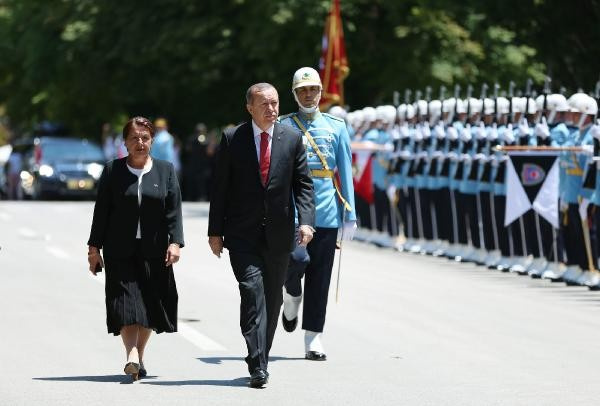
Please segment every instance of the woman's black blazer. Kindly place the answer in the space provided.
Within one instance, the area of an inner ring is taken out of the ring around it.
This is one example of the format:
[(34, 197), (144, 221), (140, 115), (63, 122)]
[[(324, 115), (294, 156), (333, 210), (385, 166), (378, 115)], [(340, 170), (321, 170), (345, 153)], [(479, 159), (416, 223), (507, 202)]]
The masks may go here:
[(142, 255), (146, 258), (164, 258), (169, 243), (177, 243), (182, 247), (184, 246), (180, 187), (173, 165), (165, 160), (153, 159), (152, 169), (142, 177), (141, 193), (142, 197), (140, 206), (138, 203), (138, 178), (127, 167), (125, 157), (108, 162), (100, 178), (88, 245), (102, 248), (105, 257), (116, 258), (127, 258), (132, 256), (135, 250), (138, 218), (140, 222)]

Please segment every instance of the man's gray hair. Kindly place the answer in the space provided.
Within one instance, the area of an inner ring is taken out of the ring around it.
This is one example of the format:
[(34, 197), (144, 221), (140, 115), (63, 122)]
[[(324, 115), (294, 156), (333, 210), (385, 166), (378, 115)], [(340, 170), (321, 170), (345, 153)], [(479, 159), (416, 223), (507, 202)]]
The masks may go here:
[(275, 87), (268, 83), (265, 82), (261, 83), (253, 84), (253, 85), (249, 87), (246, 93), (246, 100), (247, 104), (251, 104), (254, 93), (259, 92), (261, 92), (268, 89), (272, 89), (276, 91)]

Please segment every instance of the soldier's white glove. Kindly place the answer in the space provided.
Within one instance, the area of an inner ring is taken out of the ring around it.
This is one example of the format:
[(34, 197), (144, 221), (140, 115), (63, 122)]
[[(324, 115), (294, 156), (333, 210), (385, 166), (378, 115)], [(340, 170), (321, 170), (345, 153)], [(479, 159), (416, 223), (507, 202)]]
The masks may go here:
[(439, 123), (434, 127), (434, 133), (437, 139), (443, 139), (445, 136), (445, 130), (443, 124)]
[(421, 131), (424, 138), (429, 138), (431, 135), (431, 130), (428, 122), (424, 122), (421, 128)]
[(531, 131), (531, 129), (525, 118), (523, 118), (518, 125), (519, 137), (525, 137), (530, 135)]
[(507, 145), (513, 144), (515, 141), (514, 132), (513, 134), (512, 124), (509, 123), (504, 133), (504, 140)]
[(485, 162), (486, 156), (485, 154), (481, 153), (477, 153), (473, 158), (474, 162), (475, 161)]
[(590, 133), (595, 139), (600, 140), (600, 119), (598, 119), (594, 125), (590, 128)]
[(480, 122), (478, 127), (476, 129), (476, 136), (478, 140), (482, 140), (486, 138), (486, 128), (483, 122)]
[(498, 139), (498, 132), (496, 123), (492, 123), (494, 124), (491, 126), (487, 135), (487, 140), (492, 141), (494, 141)]
[(467, 142), (471, 140), (472, 136), (470, 128), (470, 124), (468, 124), (462, 129), (461, 134), (461, 140), (465, 142)]
[(356, 221), (346, 221), (341, 228), (338, 229), (338, 239), (345, 241), (349, 241), (353, 239), (355, 233), (356, 227), (357, 229)]
[(449, 152), (447, 155), (448, 159), (449, 159), (453, 162), (457, 162), (459, 160), (459, 156), (454, 152)]
[(407, 124), (406, 123), (402, 125), (399, 130), (402, 137), (403, 138), (408, 138), (410, 135), (409, 128)]
[(412, 153), (411, 152), (407, 150), (402, 150), (399, 155), (401, 159), (407, 160), (411, 159), (412, 155)]
[(585, 154), (589, 155), (593, 155), (593, 149), (594, 149), (593, 145), (582, 145), (582, 148)]
[(449, 126), (447, 129), (447, 137), (452, 141), (454, 141), (458, 139), (458, 133), (455, 127), (453, 126)]
[(465, 162), (466, 163), (471, 163), (472, 161), (472, 159), (470, 155), (468, 154), (462, 154), (461, 157), (461, 161)]
[(567, 203), (562, 199), (560, 199), (559, 207), (560, 211), (564, 212), (568, 210), (568, 203)]
[(545, 139), (550, 135), (550, 131), (545, 117), (542, 117), (541, 122), (537, 123), (534, 130), (534, 134), (538, 137), (544, 139)]
[(414, 141), (421, 141), (423, 138), (422, 130), (422, 126), (420, 125), (418, 125), (415, 129), (413, 139), (414, 137)]

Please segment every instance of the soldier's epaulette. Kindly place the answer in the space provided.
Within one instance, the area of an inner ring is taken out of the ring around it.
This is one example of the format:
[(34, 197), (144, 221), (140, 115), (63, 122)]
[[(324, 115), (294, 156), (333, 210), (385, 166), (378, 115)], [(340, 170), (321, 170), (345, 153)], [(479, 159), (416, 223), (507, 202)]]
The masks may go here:
[(296, 113), (291, 113), (281, 116), (279, 116), (277, 121), (280, 122), (281, 122), (286, 119), (289, 118), (290, 118)]
[(338, 117), (330, 114), (328, 113), (320, 113), (327, 117), (340, 122), (345, 123), (344, 119)]

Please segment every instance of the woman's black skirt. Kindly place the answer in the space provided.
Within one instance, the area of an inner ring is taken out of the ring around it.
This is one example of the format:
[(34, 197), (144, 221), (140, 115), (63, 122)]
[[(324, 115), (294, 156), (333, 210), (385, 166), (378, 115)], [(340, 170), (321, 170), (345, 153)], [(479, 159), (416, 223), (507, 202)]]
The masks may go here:
[(139, 243), (135, 255), (130, 258), (125, 259), (105, 258), (106, 278), (105, 292), (106, 296), (107, 328), (109, 333), (119, 335), (122, 327), (137, 324), (153, 330), (157, 333), (177, 331), (177, 312), (178, 296), (172, 266), (166, 267), (164, 258), (146, 259), (142, 257)]

